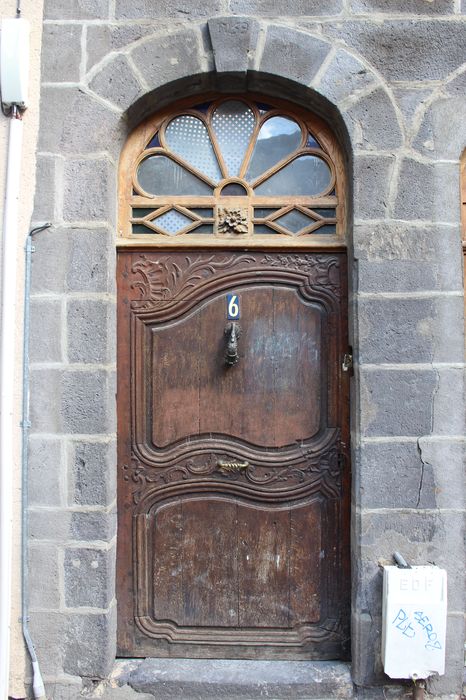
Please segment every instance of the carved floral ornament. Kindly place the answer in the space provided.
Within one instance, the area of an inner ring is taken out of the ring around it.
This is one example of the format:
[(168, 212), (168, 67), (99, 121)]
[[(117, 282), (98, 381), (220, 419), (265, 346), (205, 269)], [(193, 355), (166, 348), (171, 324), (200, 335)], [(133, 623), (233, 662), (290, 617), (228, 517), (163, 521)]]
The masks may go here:
[(327, 125), (304, 112), (290, 112), (286, 106), (235, 97), (195, 104), (149, 120), (133, 134), (122, 156), (121, 238), (137, 244), (170, 246), (184, 244), (221, 245), (226, 238), (232, 241), (248, 239), (248, 244), (260, 245), (286, 238), (287, 245), (342, 244), (344, 225), (344, 172), (338, 147)]

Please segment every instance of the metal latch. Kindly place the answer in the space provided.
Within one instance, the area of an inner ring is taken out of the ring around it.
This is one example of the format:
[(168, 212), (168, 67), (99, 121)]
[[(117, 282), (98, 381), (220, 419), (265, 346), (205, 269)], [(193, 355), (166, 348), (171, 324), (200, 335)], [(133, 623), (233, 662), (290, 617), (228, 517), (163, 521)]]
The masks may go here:
[(342, 369), (344, 372), (348, 372), (353, 369), (353, 357), (352, 352), (348, 352), (344, 354), (342, 364)]

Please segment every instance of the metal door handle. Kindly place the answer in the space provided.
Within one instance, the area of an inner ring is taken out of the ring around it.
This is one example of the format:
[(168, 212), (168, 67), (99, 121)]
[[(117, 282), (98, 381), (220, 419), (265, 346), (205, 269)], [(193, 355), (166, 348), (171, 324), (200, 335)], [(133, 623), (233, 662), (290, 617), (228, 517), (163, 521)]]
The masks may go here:
[(238, 339), (241, 333), (240, 326), (235, 322), (230, 322), (225, 328), (224, 332), (227, 338), (227, 344), (225, 358), (225, 362), (227, 366), (233, 366), (239, 361), (238, 346)]
[(248, 468), (250, 463), (246, 461), (242, 462), (228, 462), (220, 460), (217, 463), (218, 468), (222, 473), (237, 472)]

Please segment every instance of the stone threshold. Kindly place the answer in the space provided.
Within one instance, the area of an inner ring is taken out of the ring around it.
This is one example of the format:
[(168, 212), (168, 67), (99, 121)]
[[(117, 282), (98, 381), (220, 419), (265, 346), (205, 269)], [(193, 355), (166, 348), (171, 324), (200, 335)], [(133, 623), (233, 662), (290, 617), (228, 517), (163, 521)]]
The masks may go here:
[[(270, 700), (299, 699), (320, 700), (357, 698), (351, 676), (349, 663), (334, 661), (281, 661), (186, 659), (151, 659), (138, 660), (117, 660), (111, 678), (112, 685), (127, 689), (126, 697), (144, 700), (158, 699), (201, 700), (212, 698), (226, 700), (266, 698)], [(136, 691), (133, 696), (130, 690)]]

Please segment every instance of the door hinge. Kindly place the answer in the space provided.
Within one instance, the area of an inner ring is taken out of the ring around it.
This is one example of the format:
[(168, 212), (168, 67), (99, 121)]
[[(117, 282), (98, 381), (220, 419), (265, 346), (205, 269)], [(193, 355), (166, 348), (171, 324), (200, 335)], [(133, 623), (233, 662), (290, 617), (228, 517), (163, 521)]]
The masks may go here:
[(342, 364), (342, 369), (345, 373), (346, 372), (352, 371), (353, 367), (353, 356), (352, 351), (351, 351), (344, 354)]

